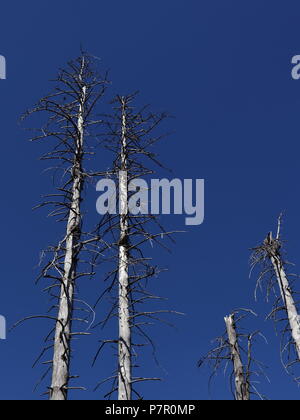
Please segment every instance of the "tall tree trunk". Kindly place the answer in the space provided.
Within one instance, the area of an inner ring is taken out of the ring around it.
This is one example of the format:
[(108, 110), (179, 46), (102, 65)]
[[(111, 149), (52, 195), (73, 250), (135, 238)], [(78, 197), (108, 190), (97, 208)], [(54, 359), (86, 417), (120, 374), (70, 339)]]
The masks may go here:
[(225, 317), (225, 321), (227, 330), (228, 338), (230, 345), (232, 361), (234, 366), (235, 392), (235, 396), (236, 400), (250, 400), (249, 385), (245, 377), (243, 364), (241, 358), (236, 329), (234, 315), (229, 315), (231, 316)]
[(280, 255), (277, 251), (278, 246), (276, 246), (276, 242), (272, 238), (271, 234), (266, 240), (272, 245), (272, 250), (270, 253), (270, 258), (278, 281), (279, 287), (284, 305), (288, 316), (289, 323), (291, 330), (292, 337), (295, 343), (297, 355), (300, 361), (300, 318), (297, 309), (296, 305), (287, 275), (286, 275), (282, 259)]
[[(114, 211), (109, 211), (106, 221), (112, 245), (113, 258), (116, 264), (115, 269), (108, 276), (111, 280), (111, 287), (107, 289), (116, 291), (113, 307), (104, 322), (116, 316), (114, 308), (118, 308), (118, 372), (110, 378), (118, 383), (107, 396), (111, 396), (117, 390), (119, 400), (131, 400), (133, 394), (141, 398), (134, 385), (144, 381), (158, 380), (160, 378), (136, 377), (134, 371), (137, 366), (134, 360), (137, 356), (135, 347), (139, 348), (147, 344), (154, 345), (146, 330), (150, 320), (157, 319), (156, 314), (174, 311), (145, 310), (146, 304), (150, 301), (161, 299), (148, 290), (148, 280), (159, 274), (161, 270), (156, 266), (152, 266), (152, 259), (144, 256), (143, 247), (150, 242), (152, 246), (156, 243), (164, 248), (163, 240), (175, 232), (166, 232), (154, 216), (145, 212), (144, 199), (140, 197), (129, 209), (130, 200), (135, 195), (132, 181), (136, 180), (136, 189), (145, 189), (145, 184), (141, 188), (139, 181), (143, 177), (154, 173), (152, 169), (145, 167), (147, 161), (158, 163), (151, 147), (161, 138), (156, 133), (157, 126), (168, 116), (164, 113), (155, 115), (144, 106), (138, 113), (133, 103), (137, 94), (132, 94), (125, 97), (118, 94), (114, 100), (114, 114), (108, 117), (106, 123), (108, 130), (107, 137), (108, 147), (114, 154), (112, 169), (109, 173), (115, 177), (119, 177), (119, 192), (118, 196), (119, 214)], [(137, 334), (137, 342), (132, 342), (132, 335), (135, 330)], [(117, 340), (104, 340), (99, 350), (107, 343)], [(120, 231), (116, 239), (116, 228)], [(139, 343), (139, 337), (143, 337), (142, 343)], [(159, 227), (159, 233), (154, 233)]]
[[(84, 123), (83, 125), (84, 106), (86, 99), (86, 86), (81, 86), (81, 100), (79, 106), (77, 129), (78, 134), (73, 167), (72, 169), (73, 175), (72, 198), (67, 225), (66, 238), (66, 247), (64, 263), (64, 274), (61, 286), (58, 315), (55, 334), (52, 381), (50, 391), (50, 400), (66, 400), (68, 395), (68, 385), (70, 373), (71, 332), (73, 312), (74, 286), (77, 271), (78, 259), (78, 250), (76, 247), (81, 236), (81, 211), (80, 206), (81, 198), (81, 194), (84, 182), (82, 172), (83, 147), (84, 139)], [(81, 66), (84, 67), (84, 60)]]
[(118, 400), (131, 400), (132, 387), (131, 378), (131, 337), (130, 314), (129, 281), (129, 265), (128, 244), (129, 240), (128, 233), (128, 190), (127, 157), (126, 121), (126, 104), (124, 99), (122, 102), (122, 124), (121, 167), (121, 171), (119, 175), (120, 213), (120, 230), (119, 253), (119, 358), (118, 389)]
[[(71, 338), (76, 335), (90, 335), (85, 331), (81, 332), (81, 325), (87, 322), (86, 316), (82, 317), (89, 306), (90, 313), (94, 318), (94, 312), (90, 306), (76, 297), (76, 306), (74, 305), (77, 280), (96, 275), (95, 268), (99, 259), (103, 256), (103, 242), (100, 233), (101, 223), (90, 231), (80, 207), (84, 198), (82, 194), (86, 179), (90, 180), (99, 176), (99, 172), (95, 172), (85, 168), (86, 156), (96, 155), (92, 150), (98, 143), (98, 126), (104, 122), (98, 119), (98, 104), (105, 92), (107, 84), (106, 78), (101, 79), (95, 69), (95, 60), (83, 51), (79, 57), (69, 62), (66, 68), (61, 69), (54, 81), (56, 85), (52, 92), (40, 99), (37, 104), (23, 115), (23, 119), (37, 113), (42, 113), (47, 119), (30, 140), (35, 141), (51, 142), (51, 148), (40, 159), (47, 161), (52, 160), (56, 162), (54, 175), (55, 193), (44, 196), (43, 202), (35, 208), (51, 206), (49, 215), (55, 218), (57, 222), (63, 223), (62, 238), (54, 245), (49, 246), (43, 254), (49, 256), (40, 271), (38, 280), (43, 279), (51, 284), (44, 290), (56, 301), (50, 310), (55, 309), (58, 313), (50, 317), (55, 323), (45, 341), (45, 346), (37, 362), (46, 357), (45, 364), (50, 365), (48, 369), (51, 373), (49, 392), (49, 400), (66, 400), (70, 389), (78, 390), (85, 388), (69, 386), (70, 379), (75, 378), (70, 374)], [(48, 352), (53, 348), (53, 353), (49, 357)], [(57, 179), (57, 171), (63, 175)], [(72, 329), (79, 327), (76, 333)], [(96, 141), (88, 142), (87, 139)]]

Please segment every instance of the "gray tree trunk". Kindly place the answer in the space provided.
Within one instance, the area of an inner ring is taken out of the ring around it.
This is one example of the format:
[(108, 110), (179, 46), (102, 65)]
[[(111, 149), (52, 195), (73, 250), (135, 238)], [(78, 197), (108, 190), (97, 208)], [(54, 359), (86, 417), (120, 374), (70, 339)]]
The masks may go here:
[(72, 169), (73, 173), (72, 200), (67, 225), (66, 238), (65, 242), (66, 248), (64, 263), (64, 274), (61, 285), (59, 307), (55, 334), (52, 381), (50, 391), (50, 400), (67, 400), (70, 364), (70, 353), (72, 317), (73, 313), (74, 285), (77, 269), (77, 251), (75, 247), (81, 235), (81, 211), (80, 206), (83, 183), (83, 178), (81, 169), (83, 154), (84, 130), (83, 124), (84, 106), (86, 99), (86, 87), (83, 86), (78, 116), (78, 134), (74, 164)]
[(289, 281), (284, 269), (283, 264), (279, 255), (274, 252), (271, 257), (271, 261), (277, 278), (283, 302), (287, 312), (290, 327), (292, 336), (295, 343), (297, 355), (300, 361), (300, 319), (290, 286)]
[(234, 315), (229, 316), (224, 318), (225, 320), (227, 330), (228, 338), (230, 345), (231, 352), (231, 356), (234, 367), (235, 393), (236, 400), (250, 400), (249, 384), (247, 382), (245, 377), (243, 364), (242, 362), (236, 329)]
[(131, 366), (131, 337), (130, 314), (129, 283), (129, 267), (128, 244), (129, 239), (128, 234), (128, 190), (127, 167), (126, 111), (125, 102), (124, 100), (122, 111), (122, 138), (121, 161), (121, 171), (119, 176), (120, 210), (120, 230), (119, 253), (119, 362), (118, 385), (118, 400), (131, 400), (132, 389)]

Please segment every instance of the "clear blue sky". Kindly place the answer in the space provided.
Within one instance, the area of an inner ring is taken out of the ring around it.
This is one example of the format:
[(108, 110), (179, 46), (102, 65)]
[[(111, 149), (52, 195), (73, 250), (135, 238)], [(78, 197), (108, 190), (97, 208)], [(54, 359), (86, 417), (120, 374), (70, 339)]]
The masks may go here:
[[(299, 399), (299, 390), (290, 377), (285, 374), (279, 360), (279, 340), (274, 334), (272, 324), (263, 321), (270, 308), (262, 299), (257, 305), (253, 297), (254, 279), (249, 280), (249, 248), (257, 244), (274, 225), (278, 212), (286, 210), (284, 234), (288, 241), (289, 258), (300, 268), (300, 204), (298, 195), (299, 161), (300, 82), (291, 79), (291, 57), (300, 53), (300, 1), (258, 0), (187, 0), (141, 1), (51, 0), (23, 2), (12, 0), (1, 5), (0, 53), (7, 57), (8, 79), (0, 82), (2, 180), (0, 313), (7, 317), (9, 325), (26, 315), (43, 314), (48, 306), (47, 298), (34, 283), (39, 251), (55, 240), (59, 231), (52, 220), (46, 219), (45, 213), (31, 211), (41, 195), (52, 189), (47, 175), (42, 173), (44, 165), (37, 160), (42, 149), (25, 141), (27, 135), (17, 124), (18, 116), (49, 90), (49, 81), (66, 61), (77, 56), (81, 44), (91, 53), (101, 58), (101, 66), (109, 69), (114, 91), (127, 93), (139, 89), (143, 100), (152, 104), (155, 109), (165, 109), (177, 117), (168, 124), (175, 134), (159, 148), (161, 160), (174, 171), (174, 178), (206, 178), (206, 217), (204, 225), (188, 229), (186, 234), (179, 237), (171, 255), (156, 252), (158, 263), (170, 268), (157, 285), (160, 294), (168, 297), (170, 307), (186, 313), (185, 317), (175, 319), (177, 330), (158, 325), (153, 331), (162, 368), (156, 368), (148, 353), (139, 360), (147, 373), (164, 378), (161, 383), (146, 384), (140, 387), (146, 399), (184, 399), (231, 398), (227, 382), (222, 376), (217, 379), (210, 395), (207, 388), (208, 373), (196, 368), (198, 358), (209, 349), (211, 339), (223, 332), (223, 317), (236, 307), (251, 307), (261, 315), (252, 327), (262, 329), (269, 341), (269, 346), (259, 346), (257, 357), (269, 366), (268, 373), (272, 383), (262, 382), (259, 389), (271, 399)], [(41, 347), (47, 321), (32, 321), (10, 334), (7, 341), (0, 342), (0, 399), (39, 399), (44, 387), (34, 394), (32, 390), (42, 371), (39, 367), (32, 371), (31, 364)], [(102, 398), (103, 392), (92, 393), (92, 387), (115, 367), (114, 356), (107, 350), (94, 369), (90, 367), (97, 340), (109, 336), (109, 332), (95, 331), (94, 337), (83, 339), (75, 354), (74, 373), (81, 373), (80, 385), (90, 387), (88, 392), (71, 394), (72, 399)], [(185, 228), (182, 217), (164, 218), (165, 223), (180, 230)], [(101, 291), (101, 275), (90, 286), (91, 294), (83, 286), (83, 294), (93, 300), (98, 280)]]

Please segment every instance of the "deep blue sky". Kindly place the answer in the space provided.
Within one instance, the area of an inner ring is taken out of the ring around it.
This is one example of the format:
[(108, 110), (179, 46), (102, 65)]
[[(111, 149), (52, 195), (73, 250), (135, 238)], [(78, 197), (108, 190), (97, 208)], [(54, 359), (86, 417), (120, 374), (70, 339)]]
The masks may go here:
[[(141, 387), (146, 399), (231, 399), (227, 381), (221, 376), (214, 384), (211, 396), (207, 389), (208, 373), (195, 368), (198, 358), (209, 349), (210, 341), (223, 331), (223, 317), (236, 307), (252, 307), (261, 315), (252, 328), (260, 328), (269, 340), (269, 346), (259, 346), (257, 357), (268, 365), (271, 384), (263, 381), (259, 389), (271, 399), (299, 399), (299, 390), (290, 377), (285, 374), (279, 360), (279, 340), (274, 335), (273, 326), (263, 321), (270, 308), (262, 299), (258, 305), (253, 300), (254, 278), (249, 281), (249, 248), (257, 244), (274, 225), (279, 211), (286, 210), (284, 234), (288, 241), (289, 259), (295, 262), (299, 270), (300, 204), (298, 194), (299, 160), (300, 83), (291, 79), (291, 57), (300, 53), (300, 1), (258, 0), (165, 0), (141, 1), (51, 0), (23, 2), (12, 0), (1, 5), (0, 53), (7, 57), (8, 79), (0, 82), (2, 161), (1, 252), (0, 313), (7, 317), (9, 325), (26, 315), (45, 313), (48, 299), (34, 283), (39, 251), (53, 241), (59, 231), (52, 220), (46, 219), (45, 213), (30, 211), (41, 195), (49, 191), (49, 181), (38, 158), (40, 148), (25, 141), (27, 134), (16, 124), (19, 115), (50, 89), (49, 81), (66, 61), (77, 56), (81, 44), (91, 53), (101, 58), (101, 68), (109, 68), (114, 91), (127, 92), (139, 89), (143, 100), (157, 109), (165, 109), (177, 117), (169, 123), (175, 134), (159, 148), (161, 160), (174, 170), (174, 178), (206, 178), (206, 217), (204, 225), (188, 229), (186, 234), (179, 237), (171, 255), (157, 252), (158, 263), (170, 268), (157, 285), (160, 294), (169, 297), (169, 306), (187, 314), (176, 320), (177, 330), (162, 326), (154, 328), (161, 368), (157, 369), (147, 354), (140, 361), (148, 375), (163, 376), (162, 383), (147, 384)], [(7, 341), (0, 343), (0, 399), (39, 399), (43, 389), (33, 395), (32, 389), (41, 372), (40, 368), (31, 369), (31, 365), (41, 346), (46, 321), (33, 321), (10, 334)], [(102, 331), (95, 331), (95, 337), (84, 339), (76, 355), (75, 368), (82, 376), (80, 384), (90, 388), (89, 392), (72, 394), (73, 399), (102, 398), (103, 392), (92, 393), (93, 386), (114, 368), (114, 357), (108, 350), (92, 371), (90, 361), (95, 351), (97, 339), (103, 338)], [(183, 217), (163, 219), (180, 230), (185, 228)]]

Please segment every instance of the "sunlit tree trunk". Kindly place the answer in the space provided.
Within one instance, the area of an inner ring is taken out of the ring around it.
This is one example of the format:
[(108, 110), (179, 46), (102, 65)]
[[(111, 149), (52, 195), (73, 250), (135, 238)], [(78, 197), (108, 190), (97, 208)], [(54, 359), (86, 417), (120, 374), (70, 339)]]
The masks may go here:
[(269, 241), (270, 247), (270, 259), (275, 272), (282, 298), (287, 314), (293, 340), (294, 340), (297, 354), (300, 361), (300, 318), (298, 313), (296, 304), (293, 296), (292, 289), (289, 283), (289, 280), (286, 274), (281, 256), (278, 251), (277, 242), (273, 240), (271, 234), (265, 241)]
[[(102, 296), (113, 291), (113, 305), (103, 323), (105, 326), (109, 320), (118, 318), (118, 336), (111, 339), (102, 341), (94, 361), (94, 364), (103, 347), (109, 343), (118, 343), (118, 371), (104, 381), (113, 380), (111, 391), (104, 397), (110, 397), (116, 392), (119, 400), (133, 400), (133, 395), (142, 398), (135, 385), (145, 381), (159, 381), (156, 377), (135, 376), (135, 368), (139, 367), (135, 361), (139, 354), (139, 350), (147, 344), (154, 348), (153, 342), (147, 331), (148, 325), (152, 325), (153, 320), (160, 320), (159, 314), (177, 312), (157, 309), (153, 302), (163, 299), (148, 290), (148, 281), (161, 273), (160, 268), (152, 263), (152, 258), (144, 255), (144, 249), (148, 244), (166, 247), (165, 240), (170, 239), (173, 232), (168, 232), (164, 230), (158, 218), (149, 213), (145, 197), (145, 184), (142, 178), (155, 172), (152, 168), (153, 163), (160, 165), (153, 152), (152, 147), (162, 137), (155, 132), (162, 121), (168, 116), (164, 113), (158, 114), (150, 112), (146, 106), (137, 112), (134, 103), (137, 94), (123, 96), (117, 95), (113, 101), (115, 110), (113, 115), (107, 115), (105, 121), (107, 128), (106, 146), (113, 154), (113, 165), (103, 176), (110, 176), (118, 182), (119, 188), (118, 195), (114, 189), (110, 192), (111, 202), (116, 204), (116, 194), (118, 197), (119, 211), (116, 215), (115, 206), (109, 205), (114, 211), (103, 212), (106, 216), (104, 223), (107, 227), (108, 238), (105, 242), (110, 244), (114, 268), (108, 275), (106, 280), (110, 279), (111, 283)], [(140, 199), (136, 198), (140, 187)], [(151, 164), (151, 168), (146, 167), (147, 163)], [(134, 333), (136, 340), (131, 340)]]
[(245, 376), (244, 369), (240, 353), (240, 351), (235, 324), (234, 315), (229, 316), (225, 317), (225, 321), (227, 330), (228, 339), (230, 346), (231, 357), (234, 367), (235, 396), (236, 400), (250, 400), (249, 384), (247, 382)]
[(50, 396), (50, 400), (67, 400), (67, 386), (69, 381), (69, 377), (71, 330), (73, 310), (74, 288), (74, 282), (76, 277), (78, 258), (78, 247), (76, 248), (78, 240), (81, 236), (81, 212), (80, 208), (81, 194), (83, 186), (82, 166), (84, 135), (83, 118), (86, 93), (86, 87), (82, 85), (81, 92), (81, 101), (79, 105), (79, 111), (77, 129), (78, 135), (74, 160), (74, 164), (72, 170), (73, 175), (72, 198), (67, 225), (66, 238), (66, 252), (64, 262), (64, 275), (61, 286), (58, 315), (56, 327), (54, 347), (53, 368)]
[(120, 198), (120, 230), (119, 253), (119, 371), (118, 400), (131, 400), (131, 337), (130, 314), (129, 281), (129, 277), (128, 244), (129, 240), (128, 235), (128, 190), (127, 167), (127, 151), (126, 128), (126, 106), (125, 101), (122, 101), (122, 134), (121, 157), (121, 170), (119, 178)]
[[(81, 204), (84, 198), (83, 193), (87, 179), (91, 181), (100, 175), (85, 166), (88, 158), (95, 155), (95, 147), (99, 144), (98, 130), (103, 121), (98, 119), (98, 103), (104, 94), (108, 83), (106, 77), (101, 79), (96, 71), (94, 58), (82, 51), (79, 57), (60, 70), (55, 81), (56, 85), (53, 91), (39, 100), (35, 106), (24, 114), (23, 119), (35, 114), (41, 114), (47, 117), (30, 141), (42, 141), (45, 145), (49, 143), (51, 147), (40, 159), (56, 163), (50, 169), (54, 169), (53, 183), (55, 188), (54, 192), (43, 196), (43, 201), (36, 208), (50, 206), (51, 210), (48, 216), (54, 217), (57, 222), (63, 223), (61, 239), (42, 252), (40, 264), (41, 268), (38, 280), (43, 279), (50, 283), (44, 290), (50, 295), (52, 304), (47, 316), (35, 316), (24, 319), (42, 318), (49, 319), (55, 322), (45, 339), (45, 345), (36, 362), (42, 361), (48, 368), (41, 379), (47, 378), (48, 372), (51, 376), (48, 394), (50, 400), (67, 400), (69, 390), (78, 390), (86, 388), (70, 386), (71, 380), (79, 377), (70, 374), (71, 340), (74, 336), (90, 335), (86, 328), (82, 331), (81, 327), (87, 323), (89, 318), (94, 319), (95, 313), (92, 307), (82, 299), (78, 299), (78, 280), (96, 275), (95, 268), (99, 259), (103, 257), (103, 242), (100, 234), (101, 222), (91, 229), (81, 209)], [(43, 263), (46, 257), (48, 262)], [(55, 311), (54, 315), (49, 313)]]

